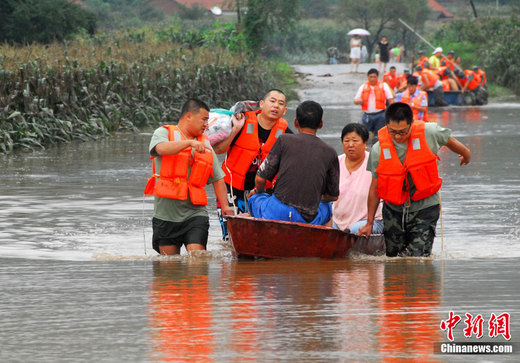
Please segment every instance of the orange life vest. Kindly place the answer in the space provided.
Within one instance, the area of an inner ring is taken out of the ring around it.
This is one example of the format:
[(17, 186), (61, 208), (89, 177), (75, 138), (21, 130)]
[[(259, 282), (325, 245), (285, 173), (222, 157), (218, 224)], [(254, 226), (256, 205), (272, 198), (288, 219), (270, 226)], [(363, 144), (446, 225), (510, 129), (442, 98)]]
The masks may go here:
[(440, 77), (432, 71), (428, 69), (424, 69), (419, 73), (422, 79), (423, 84), (427, 84), (426, 80), (427, 80), (429, 85), (428, 89), (433, 89), (433, 87), (437, 81), (438, 79), (439, 81)]
[(446, 69), (450, 68), (446, 66), (441, 66), (436, 69), (436, 73), (440, 78), (441, 82), (443, 80), (447, 80), (449, 78), (446, 74)]
[[(176, 154), (161, 156), (161, 166), (159, 175), (156, 174), (155, 165), (155, 157), (152, 157), (153, 176), (149, 178), (144, 193), (147, 195), (153, 194), (154, 196), (179, 200), (187, 200), (189, 194), (191, 202), (195, 205), (208, 205), (206, 192), (204, 188), (207, 184), (209, 177), (213, 175), (213, 154), (210, 150), (203, 153), (197, 152), (192, 156), (192, 148), (189, 147)], [(176, 125), (165, 125), (164, 127), (169, 130), (169, 141), (180, 141), (186, 139), (180, 130)], [(197, 137), (197, 140), (204, 143), (211, 150), (210, 142), (207, 136), (203, 134)], [(188, 179), (188, 172), (191, 164), (191, 171)]]
[[(222, 168), (226, 174), (224, 179), (227, 184), (239, 190), (244, 190), (244, 183), (246, 174), (254, 160), (258, 156), (260, 165), (265, 159), (278, 137), (286, 131), (288, 124), (285, 119), (280, 118), (272, 128), (268, 138), (264, 144), (260, 144), (258, 136), (258, 121), (257, 116), (262, 110), (257, 111), (250, 111), (245, 113), (246, 120), (238, 138), (233, 146), (229, 151), (226, 160), (222, 163)], [(273, 187), (273, 182), (266, 181), (266, 189)]]
[[(384, 110), (386, 107), (386, 95), (384, 89), (384, 82), (378, 81), (376, 85), (373, 88), (375, 94), (376, 108), (378, 110)], [(363, 102), (362, 106), (362, 110), (365, 111), (368, 109), (368, 100), (372, 89), (368, 80), (364, 85), (361, 96)]]
[(467, 78), (465, 75), (464, 78), (460, 78), (460, 77), (456, 75), (456, 77), (462, 87), (466, 84), (467, 80)]
[(455, 69), (455, 60), (453, 59), (446, 58), (446, 66), (453, 72)]
[[(447, 57), (443, 56), (442, 56), (439, 61), (440, 66), (441, 68), (444, 61), (445, 66), (447, 66), (451, 63), (450, 62)], [(439, 68), (438, 66), (437, 69)]]
[(466, 69), (464, 72), (466, 76), (466, 81), (470, 79), (469, 78), (472, 74), (473, 78), (470, 82), (469, 80), (469, 83), (467, 89), (471, 90), (469, 91), (473, 90), (480, 85), (480, 76), (472, 70)]
[(416, 191), (411, 197), (412, 200), (416, 201), (424, 199), (436, 193), (441, 188), (442, 180), (438, 175), (437, 156), (433, 154), (426, 142), (425, 133), (425, 123), (420, 121), (413, 121), (411, 128), (411, 133), (408, 142), (408, 148), (406, 153), (404, 165), (401, 162), (396, 151), (391, 137), (386, 126), (379, 130), (378, 134), (381, 151), (379, 163), (376, 171), (378, 175), (378, 182), (377, 193), (378, 197), (386, 201), (397, 205), (401, 205), (407, 201), (410, 197), (407, 176), (409, 173), (416, 187)]
[(403, 74), (399, 75), (397, 79), (397, 87), (398, 89), (402, 89), (407, 86), (407, 76), (404, 72)]
[(478, 72), (475, 73), (479, 76), (480, 76), (480, 82), (481, 86), (483, 86), (485, 85), (487, 81), (486, 72), (481, 69), (479, 69)]
[(424, 115), (425, 117), (427, 111), (424, 111), (422, 115), (418, 115), (420, 111), (416, 108), (414, 107), (421, 107), (421, 102), (423, 97), (426, 97), (426, 101), (427, 99), (427, 93), (424, 91), (419, 91), (418, 95), (414, 97), (410, 100), (410, 93), (408, 89), (403, 92), (403, 94), (401, 98), (401, 102), (409, 104), (411, 106), (413, 113), (413, 117), (414, 121), (424, 121)]
[(383, 81), (387, 83), (392, 90), (393, 90), (397, 87), (398, 81), (398, 77), (397, 73), (392, 74), (390, 71), (383, 75)]
[(424, 70), (425, 66), (424, 68), (424, 63), (427, 62), (427, 63), (429, 62), (429, 58), (426, 56), (422, 56), (417, 63), (417, 65), (422, 67)]

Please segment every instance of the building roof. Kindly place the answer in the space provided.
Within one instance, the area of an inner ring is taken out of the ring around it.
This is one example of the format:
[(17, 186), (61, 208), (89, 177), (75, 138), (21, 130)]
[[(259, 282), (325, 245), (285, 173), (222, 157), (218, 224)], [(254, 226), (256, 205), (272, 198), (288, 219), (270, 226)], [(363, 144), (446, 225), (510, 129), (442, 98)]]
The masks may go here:
[(435, 0), (428, 0), (428, 4), (432, 11), (440, 14), (437, 17), (437, 19), (444, 18), (454, 18), (455, 16), (444, 7), (441, 5)]
[(217, 6), (222, 10), (232, 10), (231, 7), (232, 2), (228, 0), (149, 0), (149, 3), (155, 7), (163, 10), (166, 14), (170, 15), (180, 10), (182, 6), (190, 8), (196, 5), (205, 9), (209, 11), (212, 7)]
[(226, 0), (176, 0), (176, 2), (183, 5), (187, 7), (191, 7), (197, 4), (201, 7), (205, 8), (209, 10), (213, 7), (217, 6), (223, 10), (227, 10), (231, 7), (229, 5), (230, 1)]

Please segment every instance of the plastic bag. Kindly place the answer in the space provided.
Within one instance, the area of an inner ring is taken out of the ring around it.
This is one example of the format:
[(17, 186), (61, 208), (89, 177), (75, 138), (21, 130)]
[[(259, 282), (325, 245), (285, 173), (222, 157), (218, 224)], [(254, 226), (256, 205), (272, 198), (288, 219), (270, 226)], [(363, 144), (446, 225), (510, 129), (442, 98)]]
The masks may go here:
[(232, 127), (232, 120), (233, 112), (228, 110), (222, 109), (211, 109), (209, 113), (208, 127), (205, 131), (205, 133), (208, 137), (211, 145), (213, 145), (224, 140), (231, 135)]
[(233, 124), (233, 118), (237, 114), (258, 109), (258, 101), (238, 101), (230, 110), (222, 109), (211, 109), (209, 113), (208, 127), (205, 131), (205, 133), (208, 137), (211, 145), (213, 145), (224, 140), (231, 135)]
[(240, 101), (230, 108), (230, 112), (231, 110), (235, 115), (239, 113), (243, 113), (249, 111), (254, 111), (259, 109), (259, 103), (260, 102), (256, 101), (246, 100), (248, 101)]

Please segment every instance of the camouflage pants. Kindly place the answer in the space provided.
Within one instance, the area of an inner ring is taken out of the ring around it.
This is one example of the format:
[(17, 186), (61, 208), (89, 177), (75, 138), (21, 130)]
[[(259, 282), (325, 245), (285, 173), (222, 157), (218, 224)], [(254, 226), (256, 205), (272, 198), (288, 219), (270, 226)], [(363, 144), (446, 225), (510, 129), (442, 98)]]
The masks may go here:
[(430, 255), (432, 249), (437, 221), (440, 215), (440, 205), (436, 205), (414, 212), (398, 211), (388, 208), (385, 203), (383, 210), (384, 232), (386, 247), (386, 255), (390, 257), (401, 256), (426, 257)]

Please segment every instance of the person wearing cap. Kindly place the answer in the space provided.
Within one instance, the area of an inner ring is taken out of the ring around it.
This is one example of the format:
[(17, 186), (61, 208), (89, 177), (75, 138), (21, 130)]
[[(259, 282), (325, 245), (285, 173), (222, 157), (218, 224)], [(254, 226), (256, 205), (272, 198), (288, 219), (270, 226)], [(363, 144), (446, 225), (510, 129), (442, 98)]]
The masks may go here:
[(432, 55), (429, 59), (430, 70), (431, 69), (435, 69), (439, 67), (440, 66), (440, 62), (443, 57), (442, 55), (443, 51), (441, 47), (438, 47), (433, 51)]
[(434, 99), (435, 106), (447, 106), (448, 104), (444, 98), (444, 91), (442, 83), (439, 76), (433, 71), (429, 69), (424, 69), (420, 66), (417, 66), (414, 75), (419, 76), (422, 83), (421, 89), (427, 91), (432, 91)]
[(454, 75), (452, 71), (450, 69), (446, 64), (445, 60), (441, 60), (441, 66), (439, 67), (435, 70), (437, 74), (439, 76), (444, 88), (444, 91), (459, 91), (461, 87), (460, 86), (457, 79)]
[(354, 104), (361, 106), (363, 111), (362, 122), (368, 129), (374, 133), (374, 142), (377, 141), (377, 134), (380, 128), (384, 127), (385, 123), (385, 119), (384, 114), (387, 104), (392, 104), (394, 100), (394, 96), (388, 84), (378, 79), (379, 71), (372, 67), (367, 73), (368, 80), (362, 85), (359, 88), (354, 99)]
[(423, 64), (428, 63), (429, 59), (428, 58), (425, 54), (425, 52), (421, 50), (421, 51), (418, 52), (418, 59), (417, 66), (425, 67), (423, 66), (425, 65)]
[(455, 68), (455, 60), (454, 56), (455, 52), (452, 50), (450, 50), (447, 55), (447, 59), (446, 66), (453, 72)]
[(484, 88), (480, 86), (482, 77), (472, 69), (479, 68), (475, 66), (471, 69), (467, 69), (463, 71), (459, 70), (455, 70), (456, 75), (463, 87), (462, 87), (461, 91), (464, 95), (465, 102), (468, 103), (465, 97), (469, 97), (471, 100), (469, 103), (473, 105), (482, 105), (487, 103), (487, 92)]
[(474, 90), (476, 104), (480, 105), (487, 104), (488, 100), (487, 79), (485, 71), (484, 71), (477, 66), (473, 66), (472, 69), (474, 73), (477, 77), (479, 80), (479, 85), (475, 91)]
[(487, 81), (486, 72), (478, 67), (479, 66), (473, 66), (472, 69), (479, 77), (480, 75), (480, 82), (479, 86), (483, 87), (483, 88), (487, 89)]

